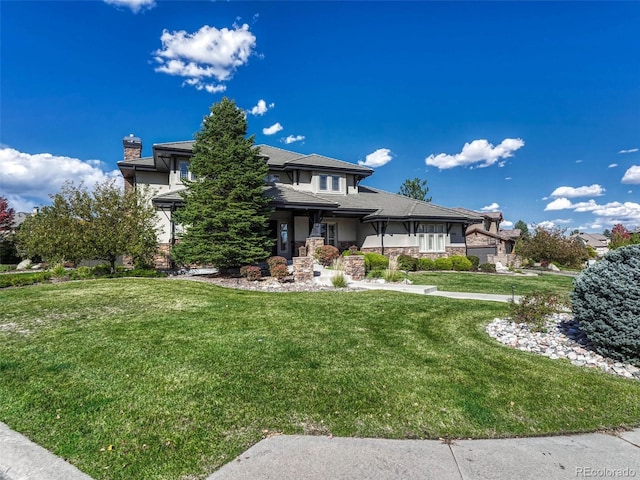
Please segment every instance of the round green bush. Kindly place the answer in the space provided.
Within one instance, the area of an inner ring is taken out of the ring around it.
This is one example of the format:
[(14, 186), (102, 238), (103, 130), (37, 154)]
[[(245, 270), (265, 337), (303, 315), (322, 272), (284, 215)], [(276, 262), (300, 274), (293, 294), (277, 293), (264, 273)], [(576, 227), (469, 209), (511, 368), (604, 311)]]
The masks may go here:
[(477, 271), (479, 266), (479, 257), (474, 255), (468, 255), (466, 258), (470, 261), (472, 265), (471, 270), (473, 271)]
[(472, 266), (472, 262), (464, 256), (458, 255), (450, 257), (452, 262), (453, 270), (458, 271), (467, 271), (471, 270)]
[(447, 271), (452, 270), (453, 266), (453, 262), (452, 262), (451, 258), (446, 257), (443, 257), (435, 259), (434, 264), (435, 270), (442, 270)]
[(399, 270), (410, 271), (417, 271), (417, 265), (418, 259), (407, 255), (399, 255), (397, 258), (397, 267)]
[(571, 295), (573, 314), (581, 329), (599, 354), (620, 361), (640, 365), (640, 245), (631, 245), (613, 250), (606, 254), (602, 260), (584, 270), (574, 281), (574, 289)]
[(480, 264), (478, 268), (481, 272), (490, 273), (496, 273), (496, 265), (491, 263), (482, 263), (484, 264)]
[(418, 270), (423, 271), (432, 271), (436, 268), (435, 267), (433, 259), (429, 258), (420, 258), (418, 261)]
[(374, 270), (384, 269), (388, 268), (389, 264), (389, 259), (383, 255), (376, 253), (365, 253), (365, 268), (367, 272)]

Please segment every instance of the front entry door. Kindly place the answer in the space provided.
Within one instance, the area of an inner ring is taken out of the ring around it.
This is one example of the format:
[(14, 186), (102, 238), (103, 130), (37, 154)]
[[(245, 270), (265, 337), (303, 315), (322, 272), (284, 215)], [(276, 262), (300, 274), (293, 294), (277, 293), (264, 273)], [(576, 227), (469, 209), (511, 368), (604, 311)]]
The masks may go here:
[(288, 221), (278, 220), (277, 225), (277, 249), (278, 255), (286, 258), (291, 260), (291, 253), (289, 225)]

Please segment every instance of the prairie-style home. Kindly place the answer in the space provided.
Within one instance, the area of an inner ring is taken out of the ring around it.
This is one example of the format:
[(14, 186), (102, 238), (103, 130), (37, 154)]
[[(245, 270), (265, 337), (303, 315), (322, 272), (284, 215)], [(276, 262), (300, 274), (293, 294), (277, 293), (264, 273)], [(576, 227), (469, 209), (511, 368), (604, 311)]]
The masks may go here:
[[(257, 149), (269, 168), (264, 189), (274, 210), (270, 220), (270, 229), (274, 242), (273, 254), (291, 259), (305, 243), (308, 237), (323, 237), (325, 242), (342, 250), (354, 245), (364, 252), (379, 252), (391, 257), (401, 254), (433, 258), (457, 254), (466, 255), (465, 231), (468, 226), (483, 221), (477, 214), (462, 212), (362, 185), (362, 181), (373, 174), (373, 170), (364, 166), (315, 154), (304, 154), (260, 144)], [(182, 179), (192, 179), (189, 167), (194, 141), (187, 141), (153, 144), (151, 157), (141, 157), (142, 143), (138, 137), (124, 137), (124, 160), (117, 163), (128, 189), (146, 185), (154, 191), (152, 201), (157, 211), (161, 254), (157, 258), (157, 266), (164, 269), (170, 266), (169, 250), (179, 237), (182, 228), (172, 221), (173, 213), (185, 203), (180, 193), (185, 189)]]

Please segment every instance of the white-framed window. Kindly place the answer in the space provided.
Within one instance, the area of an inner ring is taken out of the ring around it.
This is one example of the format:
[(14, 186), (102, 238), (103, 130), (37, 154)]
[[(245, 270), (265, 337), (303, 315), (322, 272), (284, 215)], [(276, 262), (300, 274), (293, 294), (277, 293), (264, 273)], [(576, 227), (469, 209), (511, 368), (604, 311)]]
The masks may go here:
[(318, 176), (318, 187), (319, 191), (328, 192), (341, 192), (341, 177), (338, 175), (330, 175), (322, 174)]
[(442, 224), (420, 224), (418, 228), (418, 232), (419, 248), (420, 252), (445, 252), (446, 238), (447, 236), (445, 226)]
[(179, 175), (180, 180), (195, 180), (196, 176), (190, 172), (190, 162), (185, 160), (181, 160), (178, 165)]

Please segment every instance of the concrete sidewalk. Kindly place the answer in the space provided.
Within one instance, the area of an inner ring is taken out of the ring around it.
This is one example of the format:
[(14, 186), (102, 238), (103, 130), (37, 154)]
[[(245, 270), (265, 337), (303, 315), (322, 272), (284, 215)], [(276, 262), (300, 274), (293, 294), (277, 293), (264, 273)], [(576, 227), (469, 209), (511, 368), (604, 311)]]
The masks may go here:
[[(354, 281), (349, 279), (348, 284), (349, 287), (369, 290), (376, 290), (395, 291), (416, 294), (438, 296), (459, 299), (493, 301), (507, 303), (512, 301), (519, 302), (521, 297), (517, 295), (492, 294), (480, 293), (438, 291), (436, 286), (426, 285), (416, 285), (402, 282), (394, 283), (380, 283), (373, 281)], [(325, 268), (315, 263), (314, 268), (318, 274), (314, 278), (314, 283), (328, 286), (332, 285), (331, 280), (333, 276), (343, 273), (342, 271)]]
[[(640, 428), (632, 431), (615, 434), (597, 433), (567, 436), (485, 440), (459, 440), (448, 442), (433, 440), (391, 440), (360, 438), (338, 438), (311, 436), (275, 436), (261, 441), (208, 477), (207, 480), (296, 480), (300, 479), (315, 480), (394, 480), (417, 479), (493, 480), (530, 479), (560, 480), (592, 477), (599, 478), (629, 478), (640, 477)], [(0, 422), (0, 480), (92, 480), (89, 476)]]
[(490, 440), (462, 440), (451, 442), (415, 440), (392, 440), (295, 436), (277, 436), (263, 440), (207, 478), (207, 480), (301, 480), (362, 480), (366, 479), (385, 480), (423, 479), (446, 480), (493, 480), (534, 479), (557, 480), (593, 477), (600, 478), (627, 478), (640, 477), (640, 429), (616, 435), (598, 433), (569, 436)]

